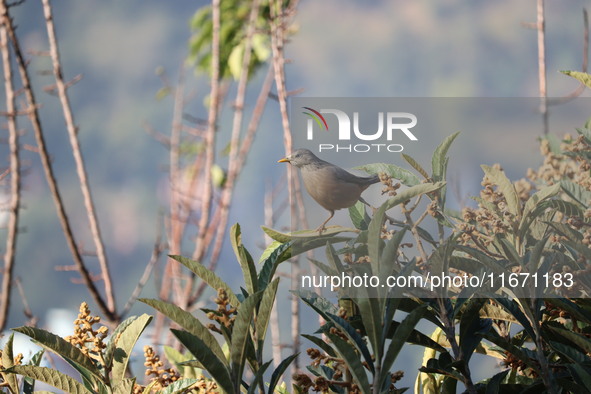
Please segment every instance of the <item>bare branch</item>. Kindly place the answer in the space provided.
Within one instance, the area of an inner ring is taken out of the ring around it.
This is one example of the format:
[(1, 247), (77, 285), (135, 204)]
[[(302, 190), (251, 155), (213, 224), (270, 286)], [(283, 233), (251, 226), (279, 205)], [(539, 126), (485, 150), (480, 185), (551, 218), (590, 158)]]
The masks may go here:
[(60, 62), (58, 46), (52, 14), (51, 6), (49, 0), (42, 0), (45, 18), (56, 85), (61, 104), (74, 157), (76, 164), (76, 168), (78, 175), (93, 239), (97, 253), (102, 275), (104, 282), (107, 306), (112, 315), (116, 315), (116, 308), (114, 292), (107, 258), (99, 226), (95, 208), (91, 193), (86, 170), (77, 134), (77, 130), (66, 89), (66, 84), (63, 79), (63, 74)]
[(8, 120), (10, 158), (11, 192), (9, 211), (9, 216), (8, 231), (6, 245), (6, 251), (4, 257), (4, 267), (2, 279), (2, 293), (0, 297), (0, 331), (5, 329), (11, 302), (11, 290), (13, 271), (15, 259), (18, 228), (21, 190), (20, 169), (19, 144), (19, 135), (16, 122), (16, 110), (13, 82), (13, 75), (9, 49), (8, 44), (8, 37), (6, 24), (7, 12), (6, 8), (2, 4), (2, 15), (4, 15), (0, 29), (0, 46), (4, 75), (4, 82)]
[(110, 311), (95, 285), (83, 261), (81, 254), (77, 247), (71, 226), (66, 213), (65, 208), (56, 180), (48, 151), (46, 146), (40, 118), (38, 111), (38, 105), (32, 87), (27, 67), (27, 63), (24, 58), (18, 39), (15, 33), (15, 27), (7, 11), (6, 0), (0, 0), (1, 14), (2, 22), (6, 27), (9, 40), (12, 44), (13, 49), (29, 110), (29, 116), (39, 151), (42, 164), (51, 194), (55, 203), (57, 212), (67, 243), (79, 272), (93, 299), (105, 317), (112, 321), (116, 320), (116, 316)]
[[(211, 171), (215, 160), (215, 146), (219, 105), (221, 96), (220, 87), (220, 27), (221, 23), (220, 6), (220, 0), (212, 0), (212, 36), (211, 59), (211, 85), (207, 129), (205, 137), (205, 158), (202, 173), (202, 177), (201, 181), (203, 186), (199, 225), (195, 248), (193, 254), (193, 259), (198, 261), (202, 259), (208, 246), (205, 241), (207, 228), (209, 221), (213, 194), (212, 175)], [(192, 286), (192, 280), (186, 284), (185, 294), (190, 294)], [(188, 299), (184, 301), (182, 306), (186, 307)]]

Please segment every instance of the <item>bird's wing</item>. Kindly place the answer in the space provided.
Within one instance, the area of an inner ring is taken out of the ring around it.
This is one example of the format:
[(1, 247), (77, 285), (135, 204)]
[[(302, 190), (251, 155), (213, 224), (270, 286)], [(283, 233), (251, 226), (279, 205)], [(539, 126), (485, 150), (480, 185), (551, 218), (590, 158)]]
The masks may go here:
[(332, 165), (331, 170), (336, 178), (345, 182), (357, 184), (363, 186), (368, 185), (379, 182), (379, 178), (377, 175), (369, 177), (360, 177), (350, 173), (342, 168)]

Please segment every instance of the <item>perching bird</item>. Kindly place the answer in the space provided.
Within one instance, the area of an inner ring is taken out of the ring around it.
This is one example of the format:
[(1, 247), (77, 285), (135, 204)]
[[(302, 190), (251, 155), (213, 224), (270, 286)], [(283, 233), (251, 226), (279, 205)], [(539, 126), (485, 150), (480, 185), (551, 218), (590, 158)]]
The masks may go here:
[(339, 209), (352, 207), (358, 200), (365, 202), (361, 197), (361, 193), (371, 185), (380, 181), (379, 176), (361, 177), (354, 175), (343, 169), (337, 166), (320, 159), (307, 149), (299, 149), (277, 162), (288, 162), (296, 167), (300, 169), (305, 187), (308, 192), (316, 202), (330, 212), (329, 218), (318, 227), (317, 231), (321, 234), (325, 229), (325, 225), (334, 215), (334, 211)]

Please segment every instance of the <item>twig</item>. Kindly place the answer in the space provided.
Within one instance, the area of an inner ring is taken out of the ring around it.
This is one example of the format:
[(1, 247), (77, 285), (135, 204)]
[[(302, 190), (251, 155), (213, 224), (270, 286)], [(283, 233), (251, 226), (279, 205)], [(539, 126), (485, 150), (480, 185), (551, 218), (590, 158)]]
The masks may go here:
[(37, 325), (38, 319), (33, 313), (30, 307), (23, 287), (20, 278), (15, 278), (15, 284), (19, 293), (20, 298), (23, 305), (23, 312), (28, 321), (26, 324), (28, 326), (33, 326), (33, 327)]
[(6, 0), (0, 1), (2, 23), (6, 26), (8, 37), (13, 47), (14, 53), (28, 106), (28, 114), (32, 125), (42, 164), (48, 184), (67, 243), (79, 272), (93, 299), (105, 317), (112, 321), (116, 320), (116, 316), (110, 311), (95, 285), (85, 265), (80, 252), (77, 247), (71, 226), (66, 213), (64, 204), (56, 180), (48, 151), (46, 145), (35, 96), (32, 87), (27, 67), (27, 63), (24, 59), (20, 45), (15, 33), (15, 28), (10, 17), (7, 12), (6, 4)]
[[(6, 243), (6, 251), (4, 257), (4, 267), (2, 281), (2, 292), (0, 300), (0, 331), (4, 330), (7, 321), (11, 300), (11, 290), (13, 271), (15, 259), (18, 229), (21, 188), (20, 171), (19, 142), (19, 136), (16, 122), (14, 89), (13, 84), (13, 75), (8, 43), (7, 27), (5, 23), (6, 18), (5, 16), (0, 27), (0, 46), (4, 75), (4, 82), (8, 119), (10, 162), (11, 186), (11, 196), (9, 210), (9, 216), (8, 231)], [(2, 5), (2, 14), (6, 15), (7, 9)]]
[(121, 316), (125, 316), (130, 310), (133, 305), (137, 300), (140, 294), (150, 277), (153, 269), (160, 257), (164, 248), (161, 242), (161, 237), (159, 234), (154, 245), (151, 257), (143, 272), (142, 276), (137, 284), (130, 297), (121, 311)]
[[(213, 193), (212, 176), (211, 170), (213, 166), (215, 158), (215, 146), (217, 126), (217, 121), (219, 113), (220, 93), (220, 31), (221, 25), (220, 0), (212, 0), (212, 32), (211, 67), (211, 85), (207, 129), (205, 136), (205, 159), (202, 173), (202, 182), (203, 188), (199, 222), (195, 248), (193, 254), (193, 259), (199, 261), (204, 257), (207, 246), (205, 242), (207, 228), (209, 223), (211, 206)], [(185, 293), (189, 295), (194, 281), (189, 281), (186, 285)], [(182, 306), (186, 306), (188, 300), (185, 299)]]
[[(285, 35), (287, 19), (286, 15), (293, 15), (298, 2), (296, 1), (290, 2), (289, 9), (284, 10), (282, 6), (282, 1), (276, 0), (270, 3), (271, 25), (271, 36), (272, 56), (275, 79), (275, 83), (277, 90), (277, 97), (280, 108), (283, 130), (284, 147), (287, 155), (293, 150), (291, 132), (289, 122), (287, 107), (287, 96), (285, 82), (285, 72), (284, 68), (285, 62), (284, 51)], [(288, 191), (290, 196), (294, 198), (290, 202), (290, 213), (292, 218), (296, 218), (297, 214), (297, 206), (303, 207), (303, 201), (299, 181), (292, 166), (287, 166)], [(300, 341), (300, 337), (299, 300), (296, 296), (292, 296), (291, 310), (292, 314), (291, 319), (291, 333), (294, 353), (299, 353)], [(298, 259), (292, 263), (292, 283), (300, 276), (300, 269)], [(292, 371), (296, 372), (299, 368), (299, 359), (297, 356), (292, 363)], [(299, 209), (302, 216), (304, 222), (305, 220), (304, 209)]]
[(540, 112), (543, 118), (543, 131), (544, 135), (547, 135), (549, 131), (548, 117), (547, 94), (546, 62), (545, 37), (545, 31), (544, 0), (537, 0), (537, 25), (538, 59), (540, 107)]
[(91, 194), (84, 162), (81, 151), (74, 120), (68, 96), (66, 91), (67, 87), (63, 79), (63, 74), (60, 62), (57, 40), (52, 15), (51, 6), (49, 0), (42, 0), (54, 73), (58, 92), (65, 120), (74, 158), (86, 209), (93, 239), (95, 246), (104, 283), (107, 306), (113, 317), (116, 316), (116, 308), (114, 292), (107, 258), (99, 227), (95, 209)]

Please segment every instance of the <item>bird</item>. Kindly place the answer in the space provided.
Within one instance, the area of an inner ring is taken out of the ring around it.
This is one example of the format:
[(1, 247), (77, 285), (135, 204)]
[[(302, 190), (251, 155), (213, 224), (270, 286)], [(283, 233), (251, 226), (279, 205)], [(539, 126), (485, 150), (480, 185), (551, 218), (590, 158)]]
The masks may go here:
[(330, 216), (316, 229), (320, 235), (326, 229), (325, 225), (332, 219), (336, 210), (352, 207), (358, 200), (368, 205), (361, 196), (362, 192), (371, 185), (380, 182), (379, 176), (375, 175), (367, 177), (362, 177), (352, 174), (344, 169), (319, 158), (307, 149), (298, 149), (278, 161), (289, 163), (299, 169), (301, 173), (304, 185), (308, 193), (317, 203), (330, 212)]

